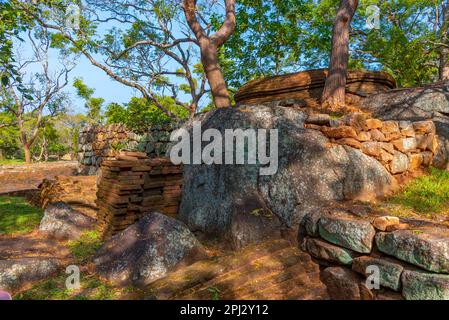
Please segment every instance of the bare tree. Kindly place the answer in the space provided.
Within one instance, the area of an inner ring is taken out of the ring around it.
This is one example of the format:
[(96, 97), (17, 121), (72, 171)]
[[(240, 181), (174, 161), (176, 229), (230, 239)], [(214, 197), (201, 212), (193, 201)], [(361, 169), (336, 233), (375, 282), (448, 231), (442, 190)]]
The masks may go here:
[[(1, 88), (2, 92), (2, 107), (13, 116), (14, 120), (10, 123), (2, 125), (17, 125), (19, 132), (19, 139), (24, 151), (25, 159), (26, 163), (30, 163), (32, 158), (31, 153), (31, 148), (45, 122), (45, 118), (53, 117), (64, 111), (64, 104), (67, 100), (66, 95), (61, 91), (68, 85), (68, 75), (75, 65), (74, 60), (69, 60), (65, 57), (61, 58), (60, 65), (56, 66), (50, 66), (49, 61), (50, 39), (48, 34), (43, 31), (38, 31), (34, 34), (29, 30), (28, 35), (29, 43), (32, 50), (32, 55), (28, 58), (23, 57), (19, 49), (16, 55), (18, 65), (17, 70), (20, 78), (24, 79), (29, 74), (32, 67), (39, 67), (41, 70), (30, 76), (28, 82), (20, 83), (16, 80)], [(24, 86), (27, 90), (19, 90), (19, 86)]]
[(197, 17), (197, 0), (183, 0), (183, 7), (186, 19), (190, 28), (198, 41), (200, 47), (201, 59), (210, 86), (214, 101), (215, 106), (218, 108), (231, 106), (231, 102), (227, 87), (218, 60), (218, 49), (230, 36), (234, 32), (236, 24), (235, 7), (235, 0), (225, 0), (226, 19), (220, 29), (214, 34), (209, 36), (203, 28)]
[(329, 70), (322, 96), (322, 102), (323, 106), (328, 107), (334, 110), (345, 105), (345, 93), (349, 55), (349, 37), (350, 25), (353, 17), (358, 6), (359, 0), (341, 0), (333, 26), (332, 37), (332, 46), (329, 65)]
[[(22, 4), (23, 9), (34, 16), (36, 21), (45, 28), (60, 35), (89, 60), (91, 64), (102, 70), (113, 79), (140, 92), (145, 99), (173, 119), (179, 119), (179, 115), (164, 102), (168, 96), (177, 108), (187, 110), (192, 117), (197, 111), (200, 101), (209, 91), (205, 74), (196, 66), (200, 58), (196, 53), (198, 41), (192, 37), (189, 28), (180, 18), (181, 9), (179, 1), (139, 0), (130, 0), (125, 2), (117, 0), (86, 0), (82, 9), (82, 19), (88, 27), (81, 26), (79, 30), (69, 30), (65, 25), (65, 8), (53, 7), (61, 14), (47, 15), (32, 7)], [(92, 27), (93, 23), (98, 26), (103, 25), (101, 32)], [(119, 27), (110, 27), (110, 22), (119, 22)], [(189, 101), (185, 102), (185, 93), (190, 97)]]

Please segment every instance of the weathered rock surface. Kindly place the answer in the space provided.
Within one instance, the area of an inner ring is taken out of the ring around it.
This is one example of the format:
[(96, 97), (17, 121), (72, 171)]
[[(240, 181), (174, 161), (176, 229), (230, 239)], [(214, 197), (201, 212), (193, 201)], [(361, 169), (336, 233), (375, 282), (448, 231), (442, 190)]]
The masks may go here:
[(443, 273), (449, 273), (449, 231), (437, 228), (429, 228), (424, 231), (417, 230), (400, 230), (388, 233), (381, 232), (376, 235), (376, 242), (377, 246), (380, 251), (412, 264), (420, 267), (432, 272)]
[(305, 238), (305, 247), (306, 251), (316, 258), (330, 262), (336, 263), (344, 265), (351, 265), (355, 256), (355, 254), (349, 250), (333, 245), (321, 240), (313, 238)]
[(319, 233), (322, 238), (330, 242), (348, 249), (350, 249), (360, 253), (370, 253), (372, 248), (373, 240), (376, 233), (375, 230), (369, 221), (347, 215), (339, 214), (340, 215), (322, 217), (319, 222)]
[(69, 240), (77, 239), (85, 232), (95, 227), (95, 219), (84, 215), (81, 213), (71, 208), (70, 206), (63, 202), (57, 202), (48, 205), (45, 211), (44, 216), (40, 224), (39, 230), (50, 237), (61, 240)]
[[(442, 168), (449, 169), (449, 82), (444, 82), (420, 88), (402, 89), (372, 95), (363, 101), (362, 108), (373, 113), (374, 117), (386, 120), (394, 119), (415, 121), (432, 119), (434, 121), (439, 139), (439, 147), (432, 165)], [(424, 123), (413, 126), (416, 132), (424, 132), (432, 129), (430, 123)]]
[[(259, 175), (260, 164), (250, 165), (185, 165), (183, 193), (179, 216), (193, 231), (198, 231), (229, 239), (232, 244), (238, 236), (233, 230), (239, 230), (237, 215), (248, 215), (255, 211), (269, 209), (277, 219), (262, 217), (253, 223), (251, 229), (266, 230), (265, 235), (261, 234), (257, 238), (268, 236), (280, 221), (283, 229), (296, 232), (301, 218), (309, 211), (329, 201), (351, 199), (359, 199), (366, 200), (385, 195), (393, 189), (395, 180), (378, 161), (351, 147), (329, 144), (329, 140), (321, 132), (304, 128), (304, 122), (307, 116), (304, 112), (286, 107), (250, 106), (239, 108), (224, 108), (211, 112), (202, 123), (202, 130), (213, 128), (219, 130), (224, 135), (224, 129), (277, 129), (279, 138), (278, 157), (279, 161), (277, 174), (266, 176)], [(242, 247), (247, 241), (238, 241)]]
[(310, 255), (293, 246), (286, 240), (271, 240), (249, 246), (240, 251), (232, 252), (219, 257), (215, 257), (200, 261), (171, 273), (167, 276), (150, 284), (146, 291), (151, 293), (145, 298), (161, 300), (209, 300), (213, 299), (228, 300), (284, 300), (288, 299), (297, 300), (321, 300), (329, 298), (325, 285), (320, 281), (320, 270), (318, 264), (312, 261)]
[(372, 271), (368, 270), (368, 267), (373, 266), (378, 267), (379, 273), (379, 283), (380, 285), (391, 289), (397, 291), (399, 291), (401, 284), (401, 275), (404, 269), (400, 264), (392, 262), (392, 261), (380, 258), (375, 258), (367, 256), (359, 257), (353, 260), (352, 269), (353, 270), (365, 276), (370, 276)]
[(28, 258), (4, 260), (0, 260), (0, 290), (4, 290), (10, 292), (14, 292), (23, 288), (33, 283), (50, 277), (60, 268), (60, 264), (59, 260), (50, 258)]
[(408, 270), (403, 272), (402, 277), (403, 288), (402, 293), (406, 300), (449, 300), (449, 275), (444, 275), (434, 274), (417, 271), (410, 271)]
[(98, 252), (94, 261), (96, 271), (99, 275), (117, 285), (127, 285), (131, 284), (142, 287), (164, 276), (169, 272), (180, 266), (191, 264), (197, 260), (206, 257), (204, 249), (187, 227), (178, 221), (162, 214), (155, 212), (144, 217), (139, 221), (122, 232), (114, 236), (106, 242)]
[(331, 299), (336, 300), (372, 300), (373, 298), (372, 292), (364, 285), (360, 276), (354, 272), (348, 269), (341, 267), (329, 267), (324, 270), (322, 274), (322, 280), (326, 285)]

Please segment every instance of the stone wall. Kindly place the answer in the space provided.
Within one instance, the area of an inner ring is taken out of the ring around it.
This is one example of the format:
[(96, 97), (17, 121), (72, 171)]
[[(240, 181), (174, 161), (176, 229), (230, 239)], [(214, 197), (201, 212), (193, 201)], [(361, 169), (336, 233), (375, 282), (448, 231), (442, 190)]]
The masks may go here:
[(173, 165), (168, 158), (148, 158), (145, 153), (133, 152), (122, 152), (117, 156), (117, 160), (107, 160), (102, 163), (98, 182), (97, 205), (99, 209), (98, 216), (98, 225), (105, 238), (115, 234), (127, 228), (144, 215), (152, 211), (156, 211), (173, 216), (177, 214), (181, 198), (182, 178), (182, 166)]
[(102, 162), (116, 159), (116, 157), (120, 150), (127, 150), (144, 152), (151, 157), (164, 157), (167, 152), (170, 134), (177, 126), (171, 124), (154, 126), (148, 129), (147, 133), (143, 134), (137, 134), (127, 129), (124, 125), (116, 124), (106, 126), (87, 126), (81, 131), (79, 139), (79, 146), (78, 161), (80, 165), (80, 173), (84, 175), (95, 175)]
[[(310, 253), (321, 265), (328, 267), (321, 273), (332, 299), (366, 299), (449, 300), (449, 229), (445, 226), (432, 223), (427, 221), (405, 220), (396, 217), (384, 216), (371, 212), (364, 207), (358, 206), (349, 209), (321, 208), (306, 215), (302, 221), (299, 238), (301, 248)], [(372, 276), (367, 283), (366, 279), (373, 274), (373, 267), (378, 269), (380, 289), (369, 288)]]
[(349, 146), (360, 150), (365, 154), (378, 160), (390, 173), (394, 175), (416, 170), (422, 166), (427, 167), (431, 165), (438, 147), (438, 139), (433, 121), (383, 121), (374, 118), (370, 118), (367, 114), (361, 113), (353, 113), (340, 118), (334, 118), (327, 114), (311, 114), (306, 121), (305, 127), (311, 129), (319, 130), (330, 139), (332, 143)]
[(96, 202), (97, 183), (97, 177), (93, 176), (57, 176), (52, 179), (44, 179), (39, 187), (39, 191), (37, 195), (33, 200), (33, 204), (45, 210), (50, 203), (63, 202), (69, 205), (74, 209), (92, 218), (96, 218), (97, 212)]

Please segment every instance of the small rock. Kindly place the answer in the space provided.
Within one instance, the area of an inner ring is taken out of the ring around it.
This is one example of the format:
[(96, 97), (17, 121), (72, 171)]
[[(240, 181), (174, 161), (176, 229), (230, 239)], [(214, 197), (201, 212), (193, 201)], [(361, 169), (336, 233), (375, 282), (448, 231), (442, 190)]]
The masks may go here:
[(382, 128), (383, 125), (381, 120), (377, 119), (367, 119), (365, 122), (365, 129), (369, 130), (373, 129), (377, 129)]
[(352, 217), (350, 216), (339, 215), (337, 216), (330, 216), (322, 217), (319, 222), (319, 233), (322, 238), (332, 243), (360, 253), (370, 253), (372, 247), (373, 239), (375, 235), (375, 230), (369, 221)]
[(379, 157), (382, 151), (382, 147), (380, 143), (379, 142), (375, 142), (369, 141), (371, 142), (366, 142), (362, 143), (362, 149), (361, 147), (362, 152), (370, 156)]
[(403, 138), (396, 140), (392, 141), (392, 143), (397, 150), (404, 153), (417, 149), (417, 142), (415, 138), (411, 137), (409, 138)]
[(396, 133), (400, 133), (399, 125), (397, 121), (384, 121), (381, 129), (382, 133), (387, 134)]
[(379, 283), (380, 285), (391, 289), (397, 291), (399, 291), (401, 284), (401, 275), (404, 269), (400, 264), (389, 261), (384, 259), (365, 256), (361, 257), (353, 259), (352, 270), (353, 270), (367, 277), (373, 274), (368, 271), (368, 266), (377, 266), (379, 270), (379, 277), (380, 275)]
[(435, 133), (436, 132), (436, 128), (434, 122), (430, 120), (426, 121), (421, 121), (415, 122), (413, 123), (413, 127), (416, 133), (419, 134)]
[(410, 165), (409, 170), (417, 170), (422, 165), (423, 161), (423, 156), (420, 154), (410, 154), (409, 157)]
[(323, 282), (327, 286), (330, 297), (334, 300), (361, 300), (366, 297), (371, 295), (366, 294), (367, 289), (369, 291), (366, 287), (361, 288), (361, 285), (363, 285), (361, 277), (354, 272), (350, 270), (343, 267), (329, 267), (324, 270), (322, 274), (322, 278)]
[(409, 168), (409, 160), (408, 156), (400, 152), (395, 152), (394, 155), (392, 162), (390, 167), (393, 174), (401, 173), (407, 171)]
[(339, 139), (344, 138), (356, 138), (357, 134), (353, 127), (345, 126), (340, 126), (335, 128), (329, 128), (325, 127), (326, 129), (322, 132), (329, 138)]
[(309, 115), (306, 121), (307, 124), (311, 124), (323, 126), (321, 125), (328, 125), (331, 119), (330, 115), (326, 114), (313, 114)]
[(360, 142), (357, 140), (353, 138), (343, 138), (336, 141), (336, 143), (343, 145), (347, 145), (354, 148), (359, 149), (361, 149), (362, 146)]
[(381, 142), (386, 140), (386, 138), (384, 134), (379, 130), (377, 129), (372, 129), (374, 130), (370, 130), (369, 132), (372, 140)]
[(411, 271), (407, 270), (402, 273), (402, 284), (403, 288), (402, 293), (406, 300), (449, 300), (449, 275), (441, 275), (416, 271)]
[(357, 141), (358, 140), (362, 142), (370, 141), (371, 140), (371, 136), (369, 132), (365, 131), (362, 131), (361, 133), (360, 131), (357, 137)]
[(327, 261), (344, 265), (351, 265), (355, 254), (351, 251), (328, 243), (318, 239), (312, 238), (307, 238), (305, 244), (306, 251), (312, 255), (313, 257)]
[(388, 226), (400, 224), (400, 221), (398, 217), (386, 216), (382, 216), (384, 217), (378, 217), (373, 220), (373, 225), (377, 230), (384, 231), (386, 230)]

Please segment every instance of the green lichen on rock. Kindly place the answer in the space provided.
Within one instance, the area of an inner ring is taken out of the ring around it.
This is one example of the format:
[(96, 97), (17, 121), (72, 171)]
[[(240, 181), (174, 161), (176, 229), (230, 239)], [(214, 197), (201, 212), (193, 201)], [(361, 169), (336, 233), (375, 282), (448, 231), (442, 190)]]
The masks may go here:
[(310, 238), (306, 238), (306, 249), (313, 257), (327, 261), (337, 263), (343, 265), (349, 265), (349, 266), (353, 263), (354, 253), (347, 249), (342, 248), (328, 243), (318, 239)]
[(371, 275), (368, 271), (368, 266), (374, 266), (378, 267), (379, 273), (379, 283), (381, 286), (389, 288), (396, 291), (399, 291), (401, 286), (401, 275), (404, 269), (401, 265), (385, 259), (362, 256), (354, 259), (352, 266), (353, 270), (365, 276), (369, 276)]
[(372, 248), (372, 244), (375, 234), (375, 230), (369, 221), (359, 219), (347, 216), (329, 216), (325, 217), (322, 217), (319, 222), (319, 233), (322, 238), (334, 244), (339, 245), (345, 248), (353, 250), (360, 253), (370, 253)]
[(449, 275), (444, 275), (420, 272), (421, 271), (404, 271), (402, 275), (402, 282), (403, 286), (402, 295), (408, 300), (449, 300)]
[(449, 234), (447, 230), (441, 230), (433, 228), (424, 230), (422, 233), (417, 233), (407, 230), (401, 230), (389, 233), (380, 232), (376, 236), (376, 244), (380, 251), (412, 264), (420, 267), (428, 271), (439, 273), (449, 273)]

